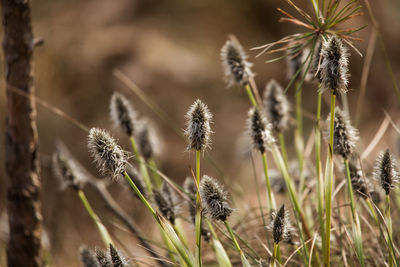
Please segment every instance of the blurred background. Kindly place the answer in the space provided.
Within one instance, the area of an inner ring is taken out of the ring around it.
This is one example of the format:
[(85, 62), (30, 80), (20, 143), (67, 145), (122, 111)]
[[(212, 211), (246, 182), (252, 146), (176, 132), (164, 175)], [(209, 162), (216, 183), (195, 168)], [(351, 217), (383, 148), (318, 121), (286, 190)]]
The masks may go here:
[[(202, 99), (214, 114), (212, 156), (213, 162), (203, 161), (202, 171), (223, 181), (228, 190), (238, 195), (254, 192), (254, 182), (251, 161), (243, 156), (246, 149), (241, 141), (245, 126), (249, 102), (244, 92), (238, 88), (226, 89), (220, 62), (220, 49), (230, 34), (235, 34), (246, 49), (255, 72), (258, 87), (261, 92), (267, 81), (274, 78), (284, 86), (288, 83), (285, 60), (265, 65), (265, 57), (254, 58), (257, 52), (249, 48), (275, 41), (289, 34), (304, 31), (299, 26), (277, 22), (281, 16), (277, 7), (296, 13), (285, 1), (271, 0), (205, 0), (199, 1), (161, 0), (89, 0), (85, 1), (33, 0), (32, 5), (34, 36), (44, 39), (44, 45), (34, 51), (34, 75), (36, 94), (39, 98), (60, 109), (87, 126), (111, 129), (109, 115), (109, 99), (114, 91), (119, 91), (128, 97), (141, 116), (149, 118), (155, 123), (162, 145), (162, 153), (156, 158), (161, 170), (179, 184), (190, 173), (189, 169), (194, 163), (194, 155), (185, 151), (186, 142), (171, 129), (172, 121), (166, 124), (113, 74), (114, 69), (120, 70), (136, 83), (154, 103), (158, 105), (172, 118), (178, 131), (184, 128), (184, 114), (196, 98)], [(80, 245), (102, 246), (98, 233), (73, 190), (61, 191), (51, 171), (50, 161), (56, 139), (62, 139), (77, 159), (95, 175), (99, 176), (91, 161), (86, 148), (86, 133), (65, 119), (39, 105), (37, 121), (40, 140), (40, 155), (42, 174), (42, 205), (45, 240), (49, 261), (55, 266), (79, 266), (78, 252)], [(399, 105), (378, 38), (375, 46), (358, 126), (362, 137), (359, 147), (362, 152), (378, 129), (385, 116), (383, 110), (387, 110), (395, 122), (399, 116)], [(395, 0), (370, 1), (392, 66), (394, 78), (398, 79), (400, 72), (400, 2)], [(372, 31), (372, 25), (367, 9), (363, 8), (365, 15), (354, 19), (345, 26), (350, 28), (369, 25), (357, 35), (363, 40), (355, 45), (365, 57), (360, 57), (350, 48), (350, 90), (348, 94), (350, 111), (354, 118), (356, 110), (363, 66)], [(105, 224), (132, 256), (144, 254), (135, 241), (125, 230), (115, 227), (119, 223), (105, 210), (104, 203), (98, 200), (96, 193), (87, 188), (88, 197)], [(142, 214), (142, 204), (121, 184), (111, 184), (110, 189), (117, 200), (136, 220), (150, 237), (157, 234), (152, 233), (153, 225), (146, 225), (147, 213)], [(4, 165), (0, 163), (0, 266), (5, 265), (5, 248), (7, 237), (7, 222), (5, 211), (7, 181), (4, 170)], [(4, 162), (4, 135), (5, 113), (4, 66), (0, 64), (1, 79), (0, 108), (0, 162)], [(316, 107), (316, 85), (304, 84), (304, 110), (314, 114)], [(376, 149), (396, 146), (394, 131), (390, 127)], [(290, 157), (295, 157), (292, 134), (290, 130), (286, 136)], [(130, 148), (127, 139), (113, 129), (113, 134), (126, 149)], [(305, 119), (306, 138), (311, 133), (312, 120)], [(311, 11), (307, 1), (297, 1), (307, 10)], [(368, 162), (372, 163), (377, 152), (372, 152)], [(235, 203), (238, 209), (251, 203)], [(295, 99), (291, 88), (288, 93), (290, 100)], [(323, 114), (329, 113), (324, 105)]]

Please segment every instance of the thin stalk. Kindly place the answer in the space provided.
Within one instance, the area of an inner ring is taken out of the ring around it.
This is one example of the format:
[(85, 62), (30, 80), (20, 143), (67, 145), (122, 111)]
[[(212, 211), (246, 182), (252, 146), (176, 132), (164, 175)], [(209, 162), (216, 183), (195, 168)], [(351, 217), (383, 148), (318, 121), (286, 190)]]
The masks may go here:
[(279, 139), (279, 141), (282, 153), (283, 159), (285, 163), (287, 169), (289, 168), (287, 152), (286, 147), (286, 145), (283, 133), (281, 131), (278, 135)]
[[(201, 232), (202, 218), (201, 203), (199, 191), (197, 189), (196, 206), (195, 226), (196, 228), (196, 240), (197, 252), (198, 266), (200, 267), (202, 266), (201, 253)], [(200, 183), (200, 164), (201, 152), (200, 150), (196, 150), (196, 179), (197, 187), (199, 190)]]
[(318, 208), (318, 215), (320, 227), (320, 233), (322, 241), (322, 246), (326, 245), (325, 244), (325, 240), (324, 219), (324, 213), (323, 209), (324, 203), (324, 197), (323, 182), (321, 170), (321, 159), (320, 155), (321, 151), (320, 148), (321, 142), (320, 121), (321, 113), (321, 109), (322, 95), (319, 89), (318, 91), (317, 110), (317, 121), (315, 131), (315, 145), (316, 165), (315, 163), (316, 169), (317, 180)]
[(299, 192), (301, 196), (301, 194), (304, 188), (305, 181), (304, 172), (304, 143), (303, 130), (302, 107), (302, 91), (300, 87), (300, 83), (296, 81), (296, 89), (295, 93), (296, 105), (296, 116), (297, 126), (295, 132), (295, 145), (297, 154), (300, 173), (300, 177)]
[(271, 262), (272, 260), (271, 265), (274, 267), (276, 266), (276, 262), (277, 260), (280, 264), (281, 263), (280, 254), (280, 250), (279, 243), (275, 243), (274, 241), (273, 256), (271, 260)]
[(150, 158), (148, 163), (152, 171), (152, 175), (155, 186), (157, 187), (161, 186), (162, 182), (162, 178), (160, 176), (157, 172), (158, 168), (156, 163), (154, 159), (152, 158)]
[(132, 136), (129, 138), (134, 152), (139, 162), (140, 170), (141, 173), (143, 177), (146, 187), (150, 194), (151, 192), (152, 194), (152, 185), (149, 174), (147, 168), (147, 167), (142, 156), (140, 154), (135, 140), (133, 136)]
[[(386, 231), (388, 231), (387, 236), (388, 234), (388, 243), (389, 241), (389, 240), (393, 240), (392, 235), (392, 224), (390, 208), (390, 198), (389, 194), (387, 195), (386, 196), (386, 201), (385, 218), (388, 230)], [(393, 252), (390, 248), (389, 251), (389, 266), (392, 267), (394, 266), (394, 260), (393, 262), (394, 254)]]
[(184, 238), (184, 234), (182, 233), (180, 225), (177, 225), (177, 223), (173, 225), (173, 229), (174, 229), (177, 235), (182, 242), (186, 248), (189, 248), (188, 244), (185, 237)]
[(239, 254), (241, 258), (242, 264), (243, 267), (251, 267), (251, 266), (248, 261), (239, 244), (234, 234), (232, 229), (227, 221), (224, 221), (225, 226), (228, 231), (233, 242), (235, 246), (235, 247)]
[(356, 211), (354, 196), (351, 179), (348, 159), (345, 159), (344, 162), (346, 170), (346, 174), (348, 187), (348, 192), (349, 194), (351, 207), (352, 217), (355, 223), (355, 226), (353, 223), (353, 230), (356, 236), (354, 242), (356, 244), (356, 248), (357, 256), (360, 262), (361, 266), (365, 266), (363, 249), (362, 242), (362, 238), (361, 227), (358, 215)]
[(268, 173), (268, 169), (266, 152), (265, 152), (261, 154), (263, 163), (265, 177), (267, 190), (268, 199), (268, 203), (270, 207), (270, 209), (276, 210), (276, 204), (274, 196), (272, 191), (269, 177)]
[(329, 142), (328, 160), (329, 160), (328, 172), (326, 172), (325, 185), (325, 191), (326, 213), (326, 222), (325, 229), (326, 233), (324, 251), (324, 262), (325, 266), (330, 267), (330, 238), (331, 226), (332, 200), (333, 174), (334, 165), (333, 156), (334, 121), (335, 109), (335, 105), (336, 95), (332, 91), (331, 96), (330, 133)]
[(232, 267), (229, 257), (221, 243), (218, 236), (217, 235), (213, 226), (209, 219), (206, 219), (209, 228), (212, 235), (211, 241), (211, 245), (213, 250), (216, 255), (217, 260), (220, 266)]
[(78, 194), (82, 202), (88, 213), (96, 225), (103, 241), (105, 245), (105, 247), (109, 247), (110, 244), (113, 244), (112, 240), (106, 228), (102, 223), (100, 219), (94, 211), (91, 206), (83, 191), (82, 190), (78, 190)]
[(257, 103), (253, 93), (249, 84), (246, 84), (245, 87), (246, 92), (253, 106), (256, 107), (257, 105)]

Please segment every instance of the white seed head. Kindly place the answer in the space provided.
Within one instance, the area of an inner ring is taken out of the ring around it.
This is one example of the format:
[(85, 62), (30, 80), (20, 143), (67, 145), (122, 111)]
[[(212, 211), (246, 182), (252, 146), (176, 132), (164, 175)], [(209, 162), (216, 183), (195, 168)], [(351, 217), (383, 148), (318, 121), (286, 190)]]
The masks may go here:
[(328, 39), (324, 41), (321, 51), (321, 55), (322, 59), (320, 66), (321, 91), (325, 91), (328, 90), (333, 92), (334, 94), (343, 93), (347, 93), (348, 77), (348, 53), (342, 41), (338, 36), (332, 35)]
[(225, 75), (225, 79), (229, 87), (230, 87), (236, 84), (242, 86), (248, 83), (250, 78), (252, 78), (254, 75), (251, 69), (252, 64), (247, 61), (247, 56), (244, 51), (243, 47), (240, 44), (236, 38), (231, 38), (227, 40), (221, 50), (221, 56), (222, 64), (224, 71)]
[(160, 213), (168, 220), (173, 224), (175, 224), (175, 220), (178, 214), (179, 200), (176, 193), (171, 187), (168, 183), (163, 183), (161, 190), (154, 190), (153, 193), (154, 200), (157, 206)]
[(266, 86), (266, 89), (263, 96), (263, 107), (266, 115), (268, 119), (272, 125), (273, 130), (278, 133), (280, 133), (288, 128), (289, 121), (290, 117), (290, 111), (291, 109), (290, 104), (282, 88), (275, 80), (271, 80)]
[(133, 108), (130, 103), (124, 96), (119, 93), (115, 92), (111, 97), (110, 106), (110, 114), (111, 120), (115, 128), (120, 128), (123, 132), (129, 136), (133, 136), (135, 133), (137, 121), (137, 113)]
[(383, 152), (378, 156), (374, 170), (374, 175), (376, 180), (380, 182), (382, 188), (385, 192), (388, 196), (390, 192), (396, 186), (399, 180), (399, 175), (394, 157), (388, 149)]
[(155, 130), (153, 126), (150, 122), (150, 121), (146, 119), (142, 119), (139, 124), (139, 128), (137, 132), (136, 139), (141, 156), (146, 160), (148, 160), (161, 151), (160, 147), (161, 145), (158, 138), (157, 138)]
[(289, 213), (287, 209), (286, 210), (284, 205), (282, 205), (280, 209), (276, 212), (277, 211), (273, 211), (271, 215), (271, 222), (267, 227), (268, 230), (272, 231), (274, 242), (274, 243), (279, 244), (279, 242), (283, 241), (287, 243), (293, 243), (293, 227), (291, 226)]
[(128, 153), (122, 149), (110, 135), (105, 131), (101, 129), (96, 128), (92, 128), (89, 132), (88, 139), (88, 148), (89, 152), (93, 158), (98, 168), (103, 175), (110, 175), (114, 178), (118, 175), (123, 173), (128, 163), (127, 161)]
[(268, 149), (275, 143), (275, 139), (272, 133), (272, 126), (261, 112), (256, 108), (251, 108), (248, 113), (248, 118), (247, 123), (249, 135), (250, 135), (252, 140), (254, 149), (259, 150), (262, 154)]
[(193, 149), (198, 151), (203, 150), (210, 146), (211, 140), (211, 129), (210, 125), (212, 119), (212, 115), (209, 110), (206, 104), (204, 104), (201, 100), (197, 99), (190, 107), (185, 117), (187, 127), (185, 131), (185, 134), (188, 139), (188, 150)]

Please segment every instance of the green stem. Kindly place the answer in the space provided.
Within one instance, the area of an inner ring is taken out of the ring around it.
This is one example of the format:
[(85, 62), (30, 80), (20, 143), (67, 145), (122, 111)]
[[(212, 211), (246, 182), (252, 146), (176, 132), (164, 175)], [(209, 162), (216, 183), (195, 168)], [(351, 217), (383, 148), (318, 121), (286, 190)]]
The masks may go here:
[(336, 96), (332, 90), (331, 97), (331, 103), (330, 126), (330, 130), (329, 145), (328, 158), (329, 162), (328, 171), (326, 174), (325, 183), (325, 187), (326, 217), (326, 222), (325, 229), (326, 233), (324, 251), (324, 262), (326, 267), (330, 267), (330, 236), (331, 226), (332, 200), (333, 174), (334, 165), (333, 156), (333, 148), (334, 126), (335, 104)]
[(162, 178), (160, 176), (157, 171), (158, 169), (157, 165), (153, 158), (150, 158), (149, 161), (149, 165), (152, 171), (153, 175), (153, 179), (156, 186), (157, 187), (161, 186), (162, 182)]
[(110, 244), (113, 244), (112, 240), (107, 230), (103, 224), (102, 223), (100, 219), (97, 215), (92, 208), (83, 191), (82, 190), (78, 190), (78, 194), (82, 202), (88, 213), (92, 219), (95, 223), (98, 229), (102, 239), (105, 245), (105, 247), (109, 247)]
[(354, 196), (351, 179), (348, 159), (345, 159), (344, 162), (346, 170), (346, 174), (349, 194), (351, 207), (352, 217), (355, 223), (355, 226), (353, 223), (353, 229), (356, 235), (354, 242), (356, 246), (357, 256), (360, 262), (361, 266), (365, 266), (363, 249), (362, 242), (362, 238), (361, 227), (358, 215), (356, 211)]
[(250, 100), (253, 106), (255, 107), (257, 106), (257, 102), (256, 101), (253, 93), (249, 84), (246, 84), (245, 87), (245, 89)]
[[(393, 240), (392, 235), (392, 224), (390, 208), (390, 198), (389, 194), (387, 195), (386, 196), (386, 202), (385, 217), (388, 230), (386, 231), (388, 231), (387, 236), (388, 234), (388, 242), (391, 240)], [(393, 262), (394, 255), (392, 250), (390, 248), (389, 251), (389, 266), (392, 267), (394, 264), (394, 260)]]
[(295, 132), (295, 144), (298, 160), (300, 175), (299, 191), (300, 195), (302, 194), (304, 187), (305, 183), (304, 168), (304, 143), (303, 130), (302, 107), (302, 93), (301, 86), (299, 82), (296, 82), (296, 90), (295, 94), (296, 102), (296, 114), (297, 126)]
[(316, 165), (315, 163), (316, 169), (317, 180), (318, 208), (318, 213), (320, 228), (320, 233), (322, 241), (322, 246), (326, 245), (325, 244), (325, 240), (324, 219), (324, 213), (323, 209), (324, 201), (324, 197), (323, 182), (321, 170), (321, 158), (320, 154), (321, 152), (320, 148), (321, 142), (320, 121), (321, 113), (321, 109), (322, 95), (319, 89), (318, 91), (317, 110), (317, 121), (315, 131), (315, 145)]
[[(200, 267), (202, 266), (201, 253), (201, 232), (202, 218), (201, 203), (199, 191), (197, 189), (196, 206), (195, 226), (196, 228), (196, 240), (197, 252), (198, 266)], [(200, 164), (201, 152), (200, 150), (196, 150), (196, 178), (197, 188), (199, 189), (200, 185)]]
[(271, 189), (270, 178), (269, 180), (268, 169), (266, 152), (265, 152), (261, 154), (263, 163), (265, 177), (267, 190), (268, 200), (270, 208), (271, 209), (276, 210), (276, 204), (273, 193)]
[(276, 262), (277, 260), (280, 264), (281, 263), (280, 254), (280, 250), (279, 243), (275, 243), (274, 241), (273, 256), (271, 260), (272, 262), (272, 266), (274, 267), (276, 266)]
[(229, 233), (233, 243), (236, 249), (241, 255), (242, 251), (238, 242), (234, 234), (232, 229), (227, 221), (224, 221), (224, 224)]
[(286, 147), (284, 136), (282, 132), (281, 131), (278, 135), (281, 148), (283, 158), (287, 169), (289, 168), (287, 152)]
[(140, 154), (135, 140), (133, 136), (132, 136), (129, 138), (136, 157), (137, 157), (138, 161), (139, 161), (140, 171), (143, 177), (147, 189), (149, 193), (152, 193), (152, 185), (149, 174), (147, 168), (146, 164), (143, 158)]

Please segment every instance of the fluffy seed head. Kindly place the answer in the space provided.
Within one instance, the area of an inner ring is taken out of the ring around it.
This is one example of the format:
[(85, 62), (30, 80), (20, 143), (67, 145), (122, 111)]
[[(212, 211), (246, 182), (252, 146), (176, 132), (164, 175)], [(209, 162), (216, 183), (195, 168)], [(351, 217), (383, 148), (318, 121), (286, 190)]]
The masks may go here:
[(114, 178), (119, 174), (123, 173), (128, 163), (127, 160), (128, 155), (116, 142), (107, 132), (101, 129), (96, 128), (92, 128), (89, 133), (88, 138), (88, 149), (90, 153), (98, 167), (100, 171), (103, 175), (110, 175)]
[(297, 77), (298, 79), (301, 75), (301, 69), (303, 68), (304, 60), (304, 52), (303, 50), (297, 51), (298, 47), (294, 47), (288, 50), (286, 59), (287, 65), (287, 77), (288, 79), (292, 79), (298, 72)]
[(215, 220), (226, 221), (232, 212), (232, 210), (229, 205), (227, 201), (227, 195), (224, 191), (222, 187), (220, 186), (216, 180), (204, 174), (200, 183), (200, 196), (206, 212), (211, 216), (211, 218)]
[(247, 56), (244, 51), (243, 47), (240, 44), (237, 39), (232, 37), (230, 40), (227, 40), (221, 50), (221, 58), (224, 71), (225, 75), (225, 79), (227, 82), (229, 87), (236, 84), (239, 85), (244, 85), (248, 83), (250, 78), (252, 78), (254, 75), (251, 70), (252, 64), (247, 61)]
[(261, 112), (257, 108), (253, 108), (249, 110), (247, 123), (248, 127), (248, 131), (251, 137), (253, 144), (254, 149), (259, 150), (262, 154), (266, 151), (268, 147), (272, 146), (275, 142), (274, 138), (271, 131), (271, 125)]
[[(183, 185), (184, 191), (191, 200), (192, 201), (188, 202), (188, 207), (191, 220), (193, 224), (195, 224), (196, 206), (196, 200), (197, 188), (192, 178), (188, 176), (185, 180)], [(201, 234), (206, 241), (208, 242), (211, 238), (211, 234), (209, 230), (207, 229), (202, 220), (201, 225)]]
[(269, 121), (271, 122), (273, 130), (278, 133), (282, 132), (284, 130), (288, 127), (288, 124), (290, 116), (290, 104), (286, 96), (283, 91), (282, 87), (274, 80), (272, 80), (266, 85), (266, 89), (263, 96), (263, 107), (266, 115)]
[(394, 157), (389, 150), (388, 148), (387, 150), (383, 152), (378, 156), (376, 164), (374, 170), (374, 174), (375, 178), (379, 181), (382, 187), (386, 194), (387, 195), (389, 195), (391, 189), (393, 189), (396, 185), (398, 183), (399, 177), (396, 167), (396, 163)]
[(146, 161), (147, 160), (148, 160), (158, 153), (160, 145), (154, 129), (150, 122), (147, 120), (141, 120), (140, 125), (139, 123), (140, 126), (137, 133), (136, 139), (140, 153)]
[(109, 250), (111, 261), (113, 265), (113, 267), (123, 267), (127, 265), (125, 265), (125, 261), (124, 259), (120, 254), (117, 249), (116, 250), (112, 244), (109, 245)]
[(82, 189), (85, 183), (86, 183), (86, 179), (84, 175), (81, 170), (80, 166), (78, 164), (70, 154), (66, 147), (61, 143), (57, 143), (56, 150), (53, 154), (52, 159), (52, 168), (55, 175), (59, 180), (61, 185), (61, 189), (66, 189), (68, 186), (77, 190)]
[(154, 190), (153, 192), (154, 196), (154, 200), (157, 206), (160, 213), (168, 220), (174, 225), (175, 221), (178, 211), (178, 198), (175, 192), (167, 183), (163, 183), (161, 190)]
[(272, 220), (268, 228), (273, 234), (274, 243), (278, 244), (279, 242), (283, 241), (289, 243), (293, 243), (292, 237), (292, 233), (293, 229), (290, 222), (289, 212), (288, 211), (285, 207), (286, 206), (282, 205), (278, 212), (272, 212), (271, 216)]
[(347, 50), (343, 44), (341, 39), (337, 36), (333, 35), (323, 42), (321, 53), (322, 60), (320, 65), (321, 91), (331, 90), (335, 95), (339, 92), (343, 93), (347, 93), (348, 77), (348, 55)]
[(197, 99), (190, 107), (185, 117), (187, 121), (186, 123), (187, 127), (185, 133), (188, 139), (188, 150), (193, 149), (198, 151), (203, 150), (209, 146), (211, 141), (210, 134), (211, 136), (211, 129), (210, 125), (212, 116), (206, 104), (204, 104), (201, 100)]
[(349, 167), (350, 175), (353, 191), (359, 196), (363, 198), (367, 198), (369, 194), (369, 192), (367, 184), (365, 180), (364, 179), (362, 170), (352, 163), (349, 163)]
[(111, 96), (110, 107), (110, 115), (112, 122), (116, 128), (120, 128), (123, 132), (129, 136), (133, 136), (134, 135), (137, 117), (136, 111), (132, 107), (129, 101), (122, 95), (116, 92)]
[[(334, 123), (333, 152), (340, 155), (344, 158), (348, 158), (348, 156), (354, 152), (356, 144), (359, 138), (359, 134), (358, 130), (354, 128), (351, 124), (350, 120), (346, 114), (340, 108), (336, 108), (335, 112)], [(329, 141), (329, 129), (326, 130), (325, 137)], [(330, 113), (327, 120), (330, 126)]]
[(85, 246), (81, 246), (80, 251), (80, 259), (84, 267), (100, 267), (100, 266), (96, 257), (92, 251), (86, 247)]
[[(316, 42), (313, 52), (310, 64), (305, 79), (310, 82), (314, 80), (319, 81), (317, 82), (321, 83), (320, 68), (320, 67), (322, 60), (321, 52), (322, 48), (322, 43), (320, 39), (319, 38)], [(305, 56), (307, 56), (309, 52), (305, 53), (302, 54)]]
[(112, 267), (111, 259), (108, 256), (106, 252), (100, 249), (96, 248), (95, 251), (96, 257), (101, 267)]

